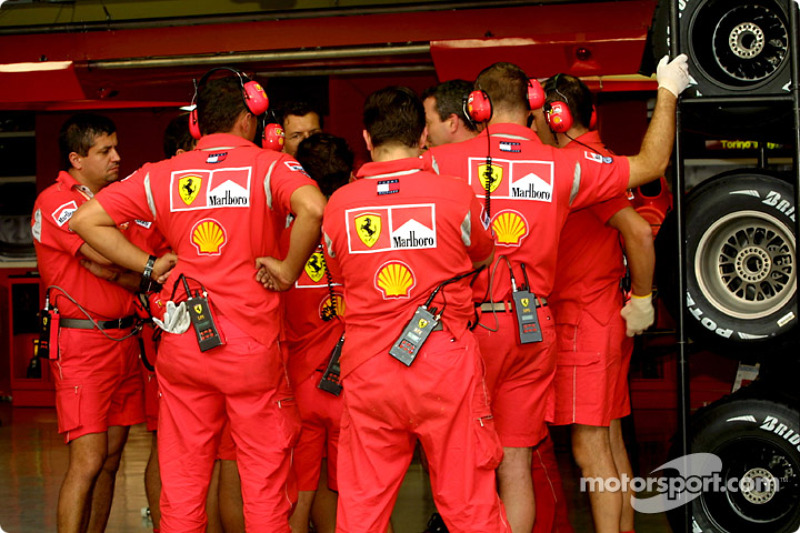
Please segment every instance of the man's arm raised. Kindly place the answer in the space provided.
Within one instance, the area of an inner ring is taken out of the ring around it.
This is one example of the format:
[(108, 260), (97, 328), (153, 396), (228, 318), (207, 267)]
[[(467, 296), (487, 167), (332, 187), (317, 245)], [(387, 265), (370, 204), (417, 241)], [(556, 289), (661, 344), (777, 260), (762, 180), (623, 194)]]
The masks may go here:
[(688, 85), (689, 80), (688, 69), (688, 58), (685, 54), (681, 54), (672, 61), (668, 63), (668, 56), (663, 57), (659, 63), (656, 74), (659, 88), (654, 112), (641, 146), (639, 154), (629, 157), (630, 171), (628, 188), (634, 188), (658, 178), (664, 174), (671, 155), (675, 136), (675, 114), (678, 96)]

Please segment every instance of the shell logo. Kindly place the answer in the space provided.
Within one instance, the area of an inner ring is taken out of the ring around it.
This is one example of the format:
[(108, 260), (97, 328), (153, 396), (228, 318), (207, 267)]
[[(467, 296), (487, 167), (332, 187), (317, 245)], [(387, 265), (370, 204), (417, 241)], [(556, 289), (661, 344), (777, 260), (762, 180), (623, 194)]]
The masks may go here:
[(226, 232), (219, 222), (213, 219), (205, 219), (196, 223), (191, 233), (191, 241), (197, 250), (199, 254), (216, 255), (220, 255), (222, 247), (226, 244), (227, 240)]
[(491, 165), (491, 172), (489, 173), (490, 165), (484, 164), (478, 166), (478, 173), (481, 186), (485, 192), (488, 183), (490, 192), (495, 192), (502, 181), (503, 177), (503, 169), (496, 165)]
[(497, 215), (492, 223), (492, 228), (494, 232), (497, 244), (502, 244), (510, 246), (519, 246), (528, 233), (528, 227), (527, 223), (522, 215), (515, 211), (504, 211)]
[(415, 277), (409, 266), (402, 262), (398, 261), (390, 261), (381, 266), (378, 270), (375, 276), (375, 286), (383, 295), (384, 299), (407, 299), (410, 295), (410, 291), (415, 285)]
[[(345, 316), (346, 307), (343, 295), (337, 292), (334, 292), (334, 298), (335, 304), (334, 308), (337, 316), (341, 317)], [(331, 299), (330, 295), (326, 295), (321, 301), (319, 307), (320, 318), (322, 318), (325, 311), (331, 307)]]

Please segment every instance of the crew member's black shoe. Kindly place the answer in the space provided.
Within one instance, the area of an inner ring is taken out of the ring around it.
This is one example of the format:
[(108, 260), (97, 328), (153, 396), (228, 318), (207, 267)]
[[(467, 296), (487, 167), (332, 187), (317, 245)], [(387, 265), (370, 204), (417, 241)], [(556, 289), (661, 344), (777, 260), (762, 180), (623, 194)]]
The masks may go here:
[(426, 531), (423, 533), (448, 533), (448, 530), (440, 514), (435, 512), (433, 513), (428, 522)]

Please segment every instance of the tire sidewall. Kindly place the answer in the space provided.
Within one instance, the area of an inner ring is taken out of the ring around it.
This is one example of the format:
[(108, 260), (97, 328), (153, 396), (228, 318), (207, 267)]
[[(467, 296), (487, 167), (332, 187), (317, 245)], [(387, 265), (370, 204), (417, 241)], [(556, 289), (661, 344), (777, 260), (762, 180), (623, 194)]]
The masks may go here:
[[(751, 345), (777, 341), (789, 334), (796, 326), (798, 317), (790, 315), (796, 308), (796, 292), (778, 308), (770, 310), (768, 315), (758, 318), (739, 318), (730, 316), (716, 306), (701, 288), (695, 268), (699, 244), (713, 223), (722, 217), (744, 211), (755, 211), (779, 222), (794, 236), (794, 206), (791, 184), (765, 173), (735, 171), (715, 177), (705, 183), (687, 198), (686, 248), (687, 252), (687, 293), (685, 303), (687, 314), (687, 324), (695, 338), (731, 348), (740, 344)], [(796, 273), (796, 265), (792, 265)], [(793, 290), (789, 287), (783, 290)]]
[[(723, 400), (698, 412), (692, 420), (691, 453), (716, 453), (722, 450), (726, 444), (744, 439), (766, 442), (778, 449), (788, 458), (794, 469), (795, 475), (800, 475), (800, 416), (797, 411), (784, 404), (765, 397), (744, 397), (736, 399)], [(716, 533), (724, 531), (709, 515), (706, 505), (705, 494), (692, 502), (693, 529), (705, 533)], [(773, 532), (795, 531), (800, 523), (800, 507), (796, 507), (786, 518), (782, 528)], [(745, 521), (736, 531), (748, 531)], [(681, 509), (674, 517), (679, 518), (682, 514)]]
[[(706, 96), (739, 94), (743, 95), (756, 94), (789, 94), (783, 87), (791, 80), (788, 73), (791, 61), (788, 57), (776, 71), (763, 80), (741, 87), (732, 86), (716, 78), (708, 72), (695, 60), (690, 61), (690, 74), (698, 84), (690, 88), (693, 93)], [(735, 6), (730, 0), (682, 0), (679, 5), (685, 6), (681, 9), (680, 40), (682, 50), (688, 54), (690, 58), (696, 58), (698, 53), (697, 45), (711, 43), (697, 43), (693, 37), (700, 33), (704, 39), (708, 32), (703, 28), (694, 28), (698, 18), (705, 15), (705, 11), (718, 5)], [(763, 3), (775, 8), (777, 12), (781, 14), (786, 25), (787, 33), (789, 29), (789, 18), (786, 8), (780, 0), (764, 0)]]

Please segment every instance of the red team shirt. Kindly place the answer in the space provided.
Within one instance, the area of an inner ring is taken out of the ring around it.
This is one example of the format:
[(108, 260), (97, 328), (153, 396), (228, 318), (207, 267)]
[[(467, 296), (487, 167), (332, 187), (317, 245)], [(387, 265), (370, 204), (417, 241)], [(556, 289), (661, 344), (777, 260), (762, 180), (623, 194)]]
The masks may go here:
[[(596, 301), (609, 286), (618, 284), (625, 273), (619, 232), (605, 223), (618, 212), (632, 204), (622, 195), (611, 200), (580, 210), (571, 212), (561, 233), (561, 239), (558, 251), (558, 270), (552, 295), (557, 323), (578, 324), (580, 313), (588, 303), (594, 303), (603, 306), (603, 316), (594, 317), (606, 324), (611, 315), (621, 309), (622, 299), (604, 303)], [(605, 157), (615, 157), (603, 145), (597, 132), (590, 131), (576, 139)], [(586, 150), (586, 146), (571, 141), (564, 149), (572, 152)]]
[[(331, 266), (349, 282), (345, 284), (347, 339), (343, 347), (341, 366), (343, 378), (364, 362), (379, 353), (385, 355), (414, 314), (441, 281), (471, 271), (471, 261), (482, 261), (492, 252), (492, 242), (480, 219), (480, 206), (469, 189), (450, 177), (442, 177), (425, 170), (423, 161), (417, 158), (364, 164), (357, 174), (361, 180), (347, 185), (332, 195), (325, 212), (323, 229), (332, 257)], [(468, 278), (446, 286), (431, 305), (443, 311), (442, 324), (456, 338), (460, 338), (474, 314)], [(466, 247), (469, 258), (463, 252)]]
[[(69, 220), (78, 207), (92, 198), (89, 189), (81, 185), (67, 172), (61, 170), (55, 183), (43, 191), (36, 199), (32, 223), (32, 232), (38, 260), (38, 268), (45, 286), (55, 285), (64, 289), (89, 312), (95, 320), (117, 319), (134, 314), (132, 294), (119, 285), (97, 277), (80, 264), (81, 255), (78, 251), (85, 241), (69, 229)], [(86, 319), (85, 315), (58, 290), (51, 290), (51, 305), (56, 305), (62, 317)]]
[[(525, 263), (532, 290), (538, 296), (550, 296), (556, 271), (556, 259), (560, 232), (570, 211), (615, 197), (626, 189), (629, 179), (629, 166), (626, 158), (604, 157), (585, 149), (576, 161), (574, 150), (567, 152), (542, 144), (534, 132), (522, 126), (513, 124), (498, 124), (490, 126), (475, 138), (462, 142), (440, 146), (428, 151), (424, 157), (437, 172), (462, 177), (471, 185), (477, 198), (483, 199), (485, 195), (485, 168), (487, 161), (487, 148), (491, 146), (493, 182), (491, 186), (491, 223), (497, 247), (496, 255), (506, 255), (512, 263), (517, 284), (523, 283), (519, 263)], [(509, 299), (511, 286), (507, 266), (502, 261), (495, 273), (493, 301)], [(482, 275), (475, 285), (475, 298), (483, 302), (488, 275)]]
[[(278, 229), (269, 211), (274, 208), (290, 213), (290, 196), (298, 187), (314, 184), (291, 156), (261, 149), (249, 141), (230, 134), (205, 135), (198, 143), (197, 149), (161, 162), (146, 165), (126, 179), (105, 189), (97, 199), (114, 221), (136, 220), (153, 221), (180, 259), (171, 276), (173, 283), (181, 274), (201, 282), (209, 292), (210, 300), (221, 312), (262, 344), (268, 345), (277, 339), (280, 329), (279, 320), (274, 320), (279, 306), (279, 295), (265, 291), (255, 278), (255, 258), (263, 256), (278, 256)], [(173, 284), (169, 282), (162, 292), (162, 298), (170, 299)], [(198, 286), (189, 282), (193, 290)], [(184, 294), (180, 287), (176, 294)]]
[(331, 305), (331, 294), (328, 283), (328, 258), (324, 256), (323, 246), (319, 245), (308, 259), (300, 276), (291, 289), (282, 295), (284, 304), (285, 314), (286, 338), (289, 355), (287, 367), (292, 385), (296, 385), (304, 380), (317, 369), (326, 365), (332, 350), (344, 331), (343, 317), (345, 312), (345, 305), (341, 283), (336, 279), (331, 279), (337, 317), (327, 322), (322, 319), (324, 309)]

